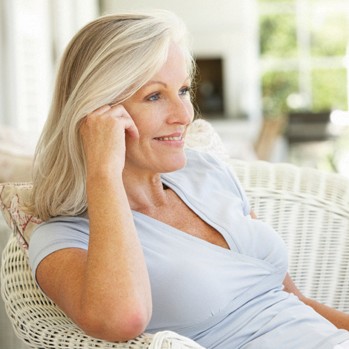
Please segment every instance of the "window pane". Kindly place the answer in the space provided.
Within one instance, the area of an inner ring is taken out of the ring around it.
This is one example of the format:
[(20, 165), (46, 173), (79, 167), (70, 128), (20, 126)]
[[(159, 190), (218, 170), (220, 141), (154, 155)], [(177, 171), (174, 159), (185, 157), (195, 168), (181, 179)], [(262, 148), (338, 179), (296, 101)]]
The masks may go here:
[(275, 57), (296, 56), (297, 52), (297, 43), (296, 30), (295, 15), (291, 14), (273, 14), (271, 15), (262, 15), (260, 18), (260, 49), (262, 57), (265, 56)]
[(298, 92), (298, 71), (288, 71), (286, 72), (269, 72), (265, 73), (262, 77), (263, 108), (264, 116), (267, 117), (277, 117), (286, 114), (288, 110), (287, 101), (287, 97)]
[(344, 13), (333, 13), (326, 11), (326, 8), (319, 7), (313, 11), (311, 21), (311, 54), (314, 56), (343, 56), (345, 53), (348, 36), (348, 16)]
[(317, 69), (312, 71), (313, 107), (313, 111), (324, 111), (334, 109), (340, 109), (347, 110), (347, 98), (346, 73), (345, 69)]

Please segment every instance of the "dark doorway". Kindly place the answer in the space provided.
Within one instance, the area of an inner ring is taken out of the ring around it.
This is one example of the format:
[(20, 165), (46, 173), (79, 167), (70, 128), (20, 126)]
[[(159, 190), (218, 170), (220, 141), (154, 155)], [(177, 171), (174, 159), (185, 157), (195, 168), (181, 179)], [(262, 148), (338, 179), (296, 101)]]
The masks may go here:
[(209, 59), (197, 58), (196, 62), (198, 70), (197, 79), (196, 104), (197, 104), (202, 115), (211, 118), (220, 117), (224, 116), (224, 96), (223, 92), (224, 88), (223, 79), (223, 66), (221, 58), (211, 58)]

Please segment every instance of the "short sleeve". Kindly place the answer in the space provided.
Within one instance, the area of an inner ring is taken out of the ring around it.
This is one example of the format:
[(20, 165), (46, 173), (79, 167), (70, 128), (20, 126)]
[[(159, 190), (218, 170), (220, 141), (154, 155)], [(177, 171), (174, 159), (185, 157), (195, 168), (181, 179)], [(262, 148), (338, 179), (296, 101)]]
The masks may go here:
[(87, 250), (89, 237), (89, 226), (87, 218), (77, 217), (56, 217), (41, 224), (34, 230), (29, 246), (29, 263), (35, 278), (37, 268), (41, 261), (50, 254), (59, 250), (67, 248), (78, 248)]
[(242, 201), (242, 206), (243, 212), (245, 216), (249, 215), (251, 210), (248, 198), (245, 191), (242, 186), (240, 181), (236, 175), (232, 168), (229, 164), (217, 157), (211, 154), (207, 153), (201, 153), (200, 155), (203, 157), (209, 166), (210, 167), (215, 169), (213, 177), (214, 177), (222, 182), (223, 186), (230, 189), (239, 196)]

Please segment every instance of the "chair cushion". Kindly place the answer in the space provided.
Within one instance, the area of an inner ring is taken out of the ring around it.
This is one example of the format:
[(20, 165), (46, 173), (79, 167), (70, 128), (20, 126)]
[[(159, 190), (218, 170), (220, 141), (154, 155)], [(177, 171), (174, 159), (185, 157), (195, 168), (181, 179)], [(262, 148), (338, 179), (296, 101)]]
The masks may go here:
[(26, 181), (30, 180), (31, 169), (32, 161), (32, 156), (19, 154), (15, 154), (0, 147), (0, 182), (15, 181), (17, 182), (22, 181)]
[(11, 181), (14, 182), (31, 181), (31, 174), (32, 160), (35, 148), (35, 144), (37, 139), (32, 133), (26, 132), (15, 128), (0, 124), (0, 182), (7, 182)]

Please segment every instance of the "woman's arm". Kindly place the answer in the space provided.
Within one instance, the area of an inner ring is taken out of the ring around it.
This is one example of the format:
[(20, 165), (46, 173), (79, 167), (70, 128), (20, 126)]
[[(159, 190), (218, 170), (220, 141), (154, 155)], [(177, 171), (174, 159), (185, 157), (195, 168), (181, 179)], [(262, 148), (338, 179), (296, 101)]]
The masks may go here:
[(50, 298), (64, 310), (84, 331), (92, 336), (112, 341), (128, 340), (135, 337), (144, 331), (150, 319), (152, 310), (150, 283), (142, 249), (137, 235), (122, 178), (125, 154), (125, 131), (133, 127), (132, 132), (136, 134), (135, 125), (122, 106), (112, 107), (103, 107), (86, 117), (81, 126), (81, 131), (87, 163), (87, 194), (90, 235), (88, 251), (76, 249), (64, 249), (50, 255), (41, 262), (37, 270), (37, 281)]
[(325, 305), (314, 300), (304, 296), (296, 286), (289, 274), (287, 274), (283, 284), (284, 284), (284, 290), (295, 295), (303, 302), (307, 305), (311, 307), (317, 312), (331, 322), (337, 327), (343, 329), (349, 330), (349, 314), (340, 311)]

